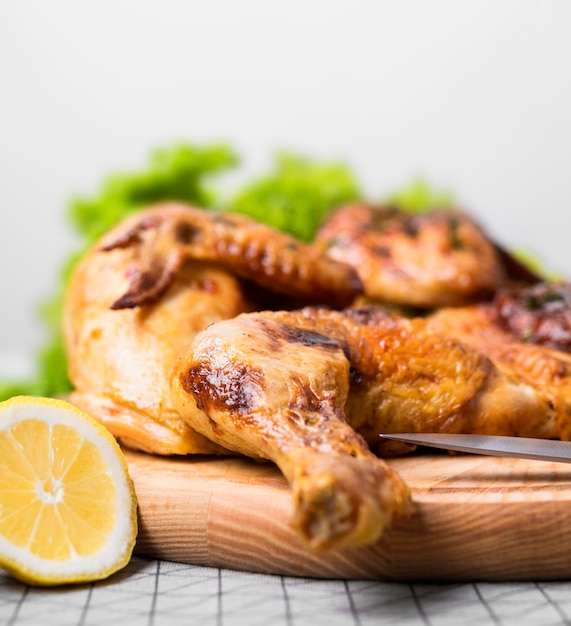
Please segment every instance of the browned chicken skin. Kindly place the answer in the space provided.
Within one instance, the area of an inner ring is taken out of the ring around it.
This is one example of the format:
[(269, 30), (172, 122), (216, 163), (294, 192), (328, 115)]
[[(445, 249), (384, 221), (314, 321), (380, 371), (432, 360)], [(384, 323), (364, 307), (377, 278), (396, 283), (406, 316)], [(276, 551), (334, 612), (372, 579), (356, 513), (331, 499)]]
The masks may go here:
[(488, 357), (451, 336), (434, 332), (423, 318), (410, 319), (387, 314), (375, 309), (336, 311), (306, 309), (316, 323), (322, 325), (328, 335), (344, 343), (351, 366), (351, 388), (345, 408), (347, 420), (366, 440), (372, 449), (384, 456), (407, 450), (398, 444), (379, 441), (378, 434), (389, 432), (457, 432), (524, 436), (548, 438), (555, 432), (555, 415), (549, 403), (530, 391), (529, 387), (503, 374)]
[[(360, 285), (353, 269), (322, 256), (291, 238), (239, 216), (227, 216), (179, 204), (165, 204), (132, 215), (109, 232), (80, 262), (74, 271), (67, 295), (64, 316), (64, 327), (70, 378), (76, 389), (71, 400), (98, 418), (126, 445), (159, 454), (218, 453), (227, 452), (195, 431), (179, 417), (170, 400), (168, 381), (174, 361), (186, 348), (196, 333), (216, 321), (230, 318), (255, 306), (251, 298), (264, 296), (264, 303), (284, 304), (276, 293), (285, 292), (297, 300), (311, 302), (316, 298), (335, 303), (345, 303), (352, 300)], [(262, 286), (255, 289), (245, 283), (242, 277)]]
[(249, 313), (213, 325), (200, 333), (174, 370), (172, 381), (172, 402), (191, 426), (220, 445), (250, 456), (270, 459), (278, 465), (293, 488), (296, 526), (313, 547), (337, 547), (374, 542), (392, 517), (402, 510), (408, 494), (403, 484), (382, 461), (371, 454), (368, 444), (379, 452), (403, 452), (405, 447), (381, 450), (378, 434), (384, 432), (423, 431), (466, 432), (549, 437), (554, 427), (551, 407), (523, 385), (504, 376), (485, 356), (428, 330), (424, 321), (393, 318), (377, 310), (340, 312), (310, 308), (301, 311)]
[(356, 269), (363, 283), (365, 295), (370, 299), (400, 305), (424, 308), (433, 308), (466, 304), (489, 297), (506, 279), (505, 263), (500, 252), (475, 222), (463, 212), (455, 210), (443, 210), (420, 214), (411, 213), (392, 206), (375, 206), (364, 203), (355, 203), (335, 211), (321, 228), (317, 236), (316, 245), (334, 259), (348, 263)]
[(219, 453), (221, 449), (185, 424), (172, 405), (168, 391), (168, 379), (174, 362), (196, 333), (215, 321), (229, 318), (248, 309), (240, 284), (231, 274), (219, 268), (200, 263), (187, 263), (170, 286), (168, 295), (159, 302), (130, 309), (112, 310), (110, 305), (128, 289), (128, 270), (133, 262), (133, 250), (119, 249), (106, 254), (95, 248), (78, 265), (72, 277), (65, 307), (64, 329), (67, 347), (70, 378), (76, 388), (70, 398), (72, 402), (98, 419), (126, 445), (157, 454), (200, 454)]

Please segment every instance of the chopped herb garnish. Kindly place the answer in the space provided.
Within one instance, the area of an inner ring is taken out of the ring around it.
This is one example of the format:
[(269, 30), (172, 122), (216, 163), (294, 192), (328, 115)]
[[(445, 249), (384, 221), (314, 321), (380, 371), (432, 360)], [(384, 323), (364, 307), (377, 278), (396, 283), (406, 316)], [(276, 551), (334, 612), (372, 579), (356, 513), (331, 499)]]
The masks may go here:
[(533, 333), (532, 329), (526, 329), (522, 335), (522, 337), (521, 337), (523, 341), (531, 341), (533, 337)]
[(549, 302), (564, 301), (565, 299), (563, 295), (559, 293), (555, 292), (549, 292), (545, 294), (544, 298), (545, 302)]
[(449, 228), (449, 240), (451, 249), (456, 250), (463, 249), (464, 245), (460, 236), (459, 231), (459, 222), (454, 215), (450, 215), (448, 220)]
[(528, 310), (536, 310), (540, 309), (542, 305), (538, 298), (534, 297), (536, 296), (531, 296), (526, 300), (525, 304), (525, 308)]

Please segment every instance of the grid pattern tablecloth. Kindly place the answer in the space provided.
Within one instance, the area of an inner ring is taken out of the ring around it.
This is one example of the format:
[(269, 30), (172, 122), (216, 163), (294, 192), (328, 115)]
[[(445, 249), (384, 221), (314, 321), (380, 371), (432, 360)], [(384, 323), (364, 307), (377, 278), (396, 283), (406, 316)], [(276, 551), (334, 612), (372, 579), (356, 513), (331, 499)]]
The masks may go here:
[(300, 626), (435, 625), (466, 626), (501, 625), (534, 626), (571, 624), (571, 582), (446, 584), (409, 584), (362, 581), (332, 581), (256, 574), (201, 567), (135, 557), (124, 570), (105, 581), (73, 587), (39, 589), (26, 586), (0, 572), (0, 624), (7, 626), (77, 626), (149, 626), (198, 624), (202, 626)]

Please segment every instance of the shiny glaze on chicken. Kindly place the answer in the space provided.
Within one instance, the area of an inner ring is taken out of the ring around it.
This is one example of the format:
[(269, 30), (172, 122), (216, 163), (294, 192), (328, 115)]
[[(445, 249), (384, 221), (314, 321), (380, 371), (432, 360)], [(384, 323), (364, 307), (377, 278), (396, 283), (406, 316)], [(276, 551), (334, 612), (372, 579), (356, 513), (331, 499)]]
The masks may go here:
[(332, 258), (348, 263), (355, 268), (363, 283), (364, 293), (370, 300), (415, 307), (430, 308), (467, 304), (490, 296), (507, 278), (501, 254), (479, 226), (466, 214), (456, 210), (443, 210), (420, 214), (413, 214), (392, 206), (375, 206), (364, 203), (355, 203), (339, 209), (322, 225), (315, 244)]
[(211, 440), (239, 453), (276, 462), (290, 483), (294, 497), (295, 525), (311, 547), (338, 547), (375, 542), (393, 516), (401, 512), (409, 496), (405, 486), (384, 462), (370, 452), (372, 446), (379, 453), (396, 454), (412, 448), (400, 444), (381, 448), (378, 433), (412, 431), (468, 432), (512, 435), (549, 436), (553, 428), (552, 409), (525, 386), (506, 377), (485, 356), (453, 340), (431, 333), (423, 321), (392, 317), (377, 310), (340, 312), (306, 307), (302, 311), (249, 313), (215, 324), (197, 335), (189, 351), (181, 357), (172, 377), (172, 402), (188, 423)]

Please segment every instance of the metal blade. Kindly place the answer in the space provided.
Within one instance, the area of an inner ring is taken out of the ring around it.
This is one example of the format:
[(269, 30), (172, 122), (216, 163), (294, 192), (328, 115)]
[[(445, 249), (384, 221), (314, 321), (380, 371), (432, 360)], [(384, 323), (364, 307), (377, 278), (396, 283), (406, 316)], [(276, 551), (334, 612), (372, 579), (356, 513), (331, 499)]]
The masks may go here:
[(426, 433), (400, 433), (390, 434), (379, 434), (380, 438), (395, 440), (413, 444), (454, 451), (486, 455), (553, 461), (571, 463), (571, 442), (564, 441), (505, 436), (496, 436), (465, 434)]

